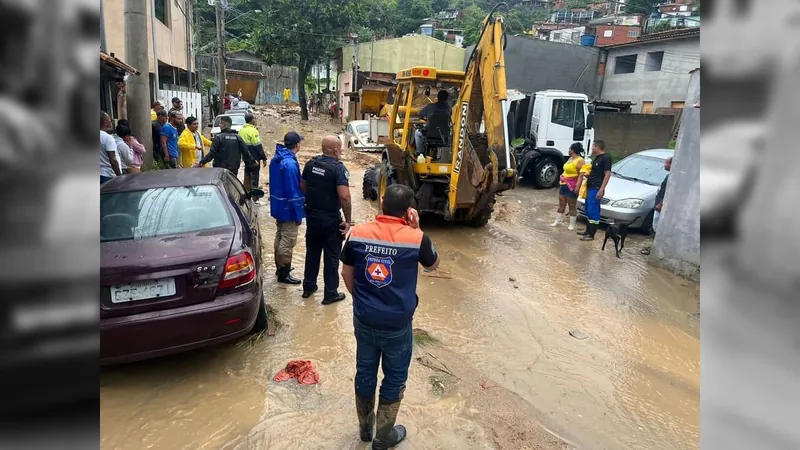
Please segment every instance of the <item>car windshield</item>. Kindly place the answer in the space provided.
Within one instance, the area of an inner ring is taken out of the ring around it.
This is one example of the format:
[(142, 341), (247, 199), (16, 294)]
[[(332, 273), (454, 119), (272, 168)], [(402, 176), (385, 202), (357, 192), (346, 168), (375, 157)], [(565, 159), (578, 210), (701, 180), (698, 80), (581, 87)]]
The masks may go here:
[[(231, 116), (226, 116), (231, 118), (233, 126), (235, 126), (240, 125), (240, 126), (245, 124), (245, 116), (243, 115), (229, 115)], [(215, 119), (213, 127), (220, 127), (221, 116), (219, 116)]]
[(616, 176), (633, 180), (656, 186), (660, 185), (668, 173), (664, 168), (665, 159), (635, 154), (625, 158), (613, 165), (612, 169), (612, 173)]
[(356, 131), (358, 134), (369, 133), (369, 125), (367, 124), (361, 124), (356, 126)]
[(100, 213), (101, 217), (100, 230), (101, 242), (146, 239), (155, 237), (213, 229), (232, 225), (231, 218), (224, 205), (223, 199), (216, 188), (210, 185), (199, 186), (156, 188), (145, 190), (105, 194), (101, 195)]

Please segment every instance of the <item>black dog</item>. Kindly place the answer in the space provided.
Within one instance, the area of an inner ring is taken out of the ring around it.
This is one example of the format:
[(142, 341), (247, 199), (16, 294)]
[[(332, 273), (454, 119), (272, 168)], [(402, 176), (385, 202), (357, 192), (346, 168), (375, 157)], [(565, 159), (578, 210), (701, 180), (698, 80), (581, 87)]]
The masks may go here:
[(603, 251), (609, 238), (613, 240), (615, 246), (616, 256), (620, 259), (620, 251), (623, 249), (628, 230), (628, 223), (613, 223), (607, 227), (602, 247)]

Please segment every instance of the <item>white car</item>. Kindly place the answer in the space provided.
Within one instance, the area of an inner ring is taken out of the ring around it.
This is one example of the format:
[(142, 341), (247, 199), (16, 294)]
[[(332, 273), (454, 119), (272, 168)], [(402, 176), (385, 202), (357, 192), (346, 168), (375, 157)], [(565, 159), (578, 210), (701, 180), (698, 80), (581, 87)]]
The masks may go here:
[(346, 126), (342, 138), (342, 142), (348, 149), (367, 152), (382, 151), (386, 146), (372, 141), (370, 137), (370, 125), (368, 120), (355, 120), (349, 122)]
[(212, 140), (216, 135), (220, 133), (221, 129), (220, 127), (221, 117), (226, 116), (231, 118), (232, 122), (232, 129), (238, 132), (242, 129), (245, 124), (245, 114), (229, 114), (225, 113), (227, 114), (218, 115), (214, 120), (212, 127), (211, 134)]
[[(655, 198), (662, 182), (668, 173), (664, 168), (665, 160), (673, 156), (675, 150), (667, 149), (651, 149), (638, 152), (630, 155), (613, 164), (612, 169), (612, 176), (605, 190), (605, 194), (601, 202), (601, 223), (609, 224), (616, 222), (628, 223), (631, 228), (640, 229), (646, 233), (651, 230), (654, 214)], [(585, 199), (579, 199), (577, 207), (581, 216), (585, 217)]]

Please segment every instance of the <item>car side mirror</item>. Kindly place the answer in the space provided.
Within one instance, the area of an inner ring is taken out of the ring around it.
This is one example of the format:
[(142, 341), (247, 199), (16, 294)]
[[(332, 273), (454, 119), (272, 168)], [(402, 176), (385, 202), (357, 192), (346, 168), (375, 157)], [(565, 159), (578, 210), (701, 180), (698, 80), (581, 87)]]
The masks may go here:
[(249, 198), (255, 201), (259, 200), (265, 196), (265, 192), (261, 189), (257, 188), (254, 188), (250, 190), (249, 194)]
[(592, 110), (588, 115), (586, 121), (586, 129), (593, 129), (594, 127), (595, 114)]

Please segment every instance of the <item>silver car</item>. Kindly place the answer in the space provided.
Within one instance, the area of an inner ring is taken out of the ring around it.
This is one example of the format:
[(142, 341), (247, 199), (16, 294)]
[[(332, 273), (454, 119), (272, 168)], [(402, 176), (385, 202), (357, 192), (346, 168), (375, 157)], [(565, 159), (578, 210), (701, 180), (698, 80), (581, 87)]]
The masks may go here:
[[(653, 221), (655, 198), (662, 182), (668, 173), (664, 168), (665, 161), (674, 155), (674, 150), (664, 149), (651, 149), (632, 154), (615, 163), (612, 167), (612, 176), (606, 187), (604, 196), (601, 202), (601, 223), (627, 222), (630, 228), (639, 228), (645, 232), (649, 232)], [(581, 216), (585, 218), (585, 200), (579, 198), (577, 207)]]
[(348, 149), (360, 151), (382, 151), (385, 147), (384, 145), (373, 142), (370, 137), (370, 124), (368, 120), (355, 120), (349, 122), (345, 127), (342, 137), (342, 142)]
[(240, 114), (235, 114), (225, 113), (227, 114), (218, 115), (214, 120), (210, 134), (212, 139), (221, 131), (220, 125), (220, 121), (221, 117), (226, 116), (230, 117), (232, 122), (232, 129), (238, 132), (241, 130), (245, 123), (245, 117), (244, 113)]

